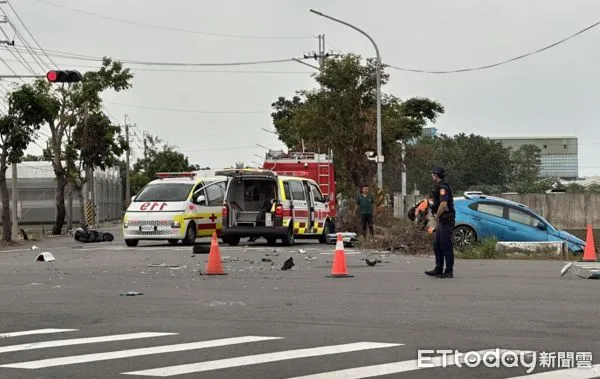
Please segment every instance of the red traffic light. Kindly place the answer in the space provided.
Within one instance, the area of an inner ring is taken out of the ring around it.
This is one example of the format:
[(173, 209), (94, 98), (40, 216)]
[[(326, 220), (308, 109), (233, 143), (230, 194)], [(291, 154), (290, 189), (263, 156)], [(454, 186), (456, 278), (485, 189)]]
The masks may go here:
[(49, 81), (51, 82), (55, 82), (57, 80), (58, 76), (57, 72), (55, 71), (49, 71), (46, 76)]
[(67, 83), (80, 82), (83, 78), (81, 73), (77, 71), (69, 71), (53, 70), (48, 72), (46, 76), (48, 80), (53, 83)]

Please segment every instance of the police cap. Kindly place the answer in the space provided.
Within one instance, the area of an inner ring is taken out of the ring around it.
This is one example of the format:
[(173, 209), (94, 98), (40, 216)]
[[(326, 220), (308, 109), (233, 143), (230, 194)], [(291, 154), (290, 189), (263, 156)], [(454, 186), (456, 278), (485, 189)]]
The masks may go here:
[(438, 166), (434, 166), (431, 172), (433, 174), (439, 175), (438, 176), (441, 178), (443, 178), (446, 174), (445, 170), (442, 167)]

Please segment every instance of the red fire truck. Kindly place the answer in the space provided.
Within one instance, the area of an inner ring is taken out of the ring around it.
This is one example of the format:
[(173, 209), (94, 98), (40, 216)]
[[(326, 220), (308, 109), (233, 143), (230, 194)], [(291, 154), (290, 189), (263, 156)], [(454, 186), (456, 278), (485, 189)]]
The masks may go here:
[(263, 168), (267, 169), (282, 175), (304, 177), (310, 178), (319, 184), (322, 193), (329, 196), (330, 202), (331, 217), (335, 219), (336, 211), (336, 193), (333, 158), (332, 150), (329, 154), (323, 154), (311, 152), (285, 152), (281, 150), (269, 150), (266, 154)]

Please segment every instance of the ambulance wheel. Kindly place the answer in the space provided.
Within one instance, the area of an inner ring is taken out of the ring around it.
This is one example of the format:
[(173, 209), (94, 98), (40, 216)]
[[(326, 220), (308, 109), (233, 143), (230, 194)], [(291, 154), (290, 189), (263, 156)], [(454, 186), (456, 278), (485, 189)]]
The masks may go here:
[(268, 237), (265, 239), (267, 240), (267, 244), (270, 246), (272, 246), (276, 245), (277, 239), (278, 238)]
[(137, 246), (139, 242), (138, 240), (126, 239), (125, 242), (128, 247), (135, 247)]
[(291, 227), (288, 229), (288, 234), (284, 237), (282, 238), (282, 242), (284, 246), (292, 246), (295, 242), (293, 230)]
[(194, 222), (192, 222), (194, 221), (190, 222), (186, 231), (186, 234), (184, 239), (183, 240), (183, 244), (186, 245), (191, 245), (195, 242), (196, 236), (196, 226)]
[(228, 237), (227, 240), (229, 245), (232, 246), (238, 246), (240, 241), (240, 237)]
[(320, 235), (318, 239), (321, 244), (323, 244), (327, 243), (327, 236), (330, 232), (330, 223), (328, 220), (325, 224), (322, 234), (323, 235)]

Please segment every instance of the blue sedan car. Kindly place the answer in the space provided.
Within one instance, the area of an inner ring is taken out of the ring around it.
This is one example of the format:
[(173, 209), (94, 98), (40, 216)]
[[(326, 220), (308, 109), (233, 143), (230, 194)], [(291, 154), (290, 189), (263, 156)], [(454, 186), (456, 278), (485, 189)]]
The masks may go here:
[(466, 192), (464, 197), (454, 199), (456, 214), (456, 223), (454, 234), (456, 246), (462, 248), (486, 238), (495, 238), (499, 241), (516, 242), (555, 242), (567, 241), (568, 249), (575, 253), (582, 253), (585, 247), (585, 242), (569, 233), (557, 229), (542, 217), (526, 206), (506, 199), (484, 195), (480, 192)]

